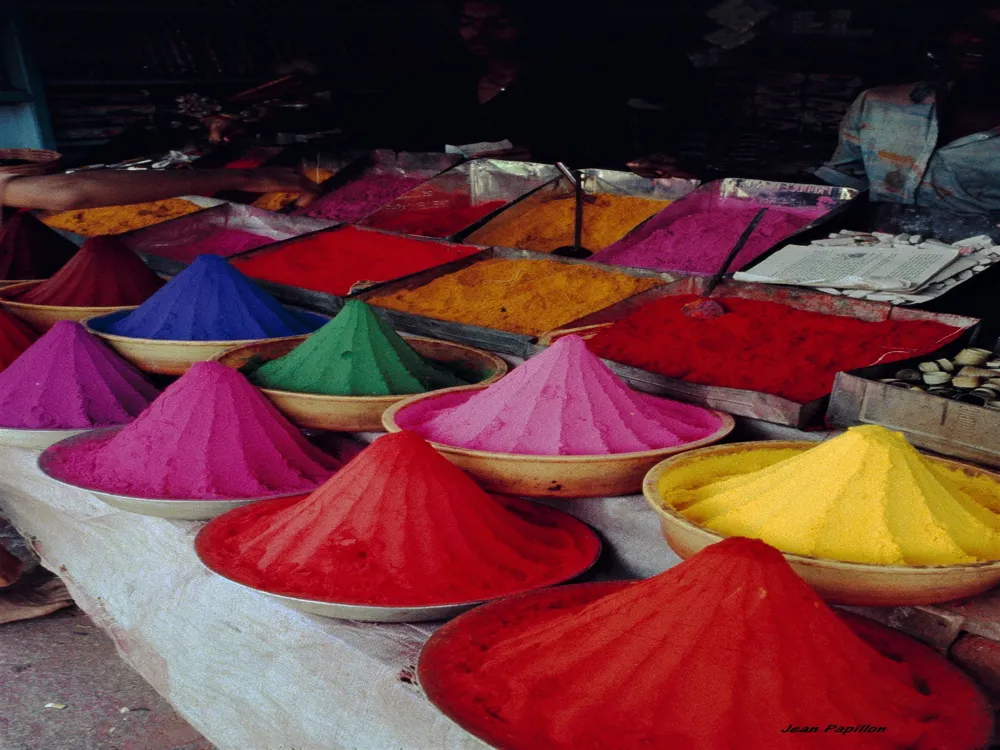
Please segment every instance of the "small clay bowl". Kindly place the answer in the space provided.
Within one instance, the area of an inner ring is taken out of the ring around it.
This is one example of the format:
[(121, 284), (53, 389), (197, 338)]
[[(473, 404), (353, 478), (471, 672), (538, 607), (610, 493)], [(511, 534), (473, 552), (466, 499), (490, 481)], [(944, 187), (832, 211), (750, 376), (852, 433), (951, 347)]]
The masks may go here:
[[(818, 594), (831, 603), (860, 606), (903, 606), (939, 603), (980, 593), (1000, 583), (1000, 561), (941, 566), (873, 565), (783, 553), (790, 565)], [(643, 492), (649, 504), (660, 516), (662, 532), (668, 544), (684, 560), (726, 537), (688, 519), (668, 504), (659, 491), (659, 483), (665, 473), (691, 469), (698, 462), (701, 474), (714, 475), (713, 462), (740, 453), (751, 451), (773, 452), (774, 463), (818, 445), (807, 441), (758, 441), (710, 447), (666, 459), (651, 469), (643, 481)], [(999, 475), (949, 460), (927, 457), (932, 462), (961, 471), (970, 476), (991, 476), (1000, 483)], [(769, 460), (763, 453), (760, 461)]]
[(263, 500), (301, 495), (303, 491), (260, 497), (225, 499), (144, 498), (113, 493), (96, 486), (79, 484), (64, 475), (60, 453), (66, 449), (82, 446), (105, 438), (109, 432), (121, 430), (122, 426), (89, 431), (63, 440), (47, 448), (38, 458), (38, 468), (48, 478), (64, 486), (89, 492), (108, 505), (137, 514), (173, 520), (205, 520), (213, 518), (235, 508)]
[[(640, 490), (645, 473), (662, 458), (719, 442), (733, 430), (734, 422), (730, 415), (707, 409), (720, 420), (720, 427), (716, 432), (700, 440), (678, 446), (647, 451), (590, 456), (586, 455), (555, 456), (550, 455), (509, 454), (467, 449), (429, 441), (433, 447), (452, 462), (473, 476), (479, 485), (491, 492), (519, 496), (569, 499), (634, 494)], [(457, 393), (482, 390), (485, 386), (478, 385), (445, 389), (408, 398), (388, 408), (383, 416), (384, 427), (391, 433), (403, 430), (396, 421), (406, 410), (434, 399), (447, 398)]]
[[(300, 340), (301, 336), (253, 340), (209, 341), (179, 341), (136, 338), (107, 333), (107, 327), (127, 315), (127, 310), (84, 320), (84, 324), (90, 332), (105, 341), (123, 358), (145, 372), (166, 375), (182, 375), (196, 362), (213, 360), (228, 349), (253, 343), (282, 341), (290, 339)], [(326, 316), (298, 311), (303, 315), (316, 319), (318, 327), (328, 320)]]
[[(332, 396), (259, 388), (287, 418), (301, 427), (314, 429), (336, 431), (383, 431), (382, 416), (386, 409), (409, 397), (405, 395), (373, 396)], [(478, 385), (491, 385), (508, 372), (508, 366), (504, 360), (490, 353), (464, 345), (422, 337), (402, 334), (403, 338), (423, 357), (446, 366), (454, 366), (457, 371), (479, 375)], [(239, 370), (255, 357), (264, 362), (286, 356), (308, 337), (303, 336), (295, 338), (257, 342), (232, 348), (217, 357), (217, 362)]]
[(12, 295), (16, 295), (42, 284), (42, 280), (19, 282), (0, 288), (0, 306), (8, 312), (24, 321), (39, 333), (44, 333), (58, 322), (65, 320), (80, 322), (95, 317), (123, 311), (128, 312), (134, 310), (137, 306), (93, 307), (79, 307), (29, 304), (6, 298)]
[(43, 450), (56, 443), (70, 437), (90, 431), (93, 428), (71, 429), (32, 429), (0, 427), (0, 445), (31, 450)]

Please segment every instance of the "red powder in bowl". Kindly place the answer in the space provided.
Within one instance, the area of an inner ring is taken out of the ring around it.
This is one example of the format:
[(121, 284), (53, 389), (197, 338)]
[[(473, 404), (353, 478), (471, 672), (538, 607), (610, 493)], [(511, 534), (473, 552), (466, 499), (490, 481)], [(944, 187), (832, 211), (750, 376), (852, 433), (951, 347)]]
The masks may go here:
[(37, 340), (37, 335), (32, 331), (21, 321), (0, 309), (0, 371), (5, 369)]
[(18, 280), (47, 279), (63, 266), (77, 251), (76, 245), (26, 211), (18, 211), (11, 216), (4, 218), (0, 224), (0, 278)]
[(236, 258), (232, 264), (249, 277), (339, 295), (347, 295), (353, 284), (362, 281), (387, 281), (466, 257), (481, 251), (480, 247), (421, 240), (354, 228), (346, 227), (335, 231), (319, 233), (243, 259)]
[(811, 312), (776, 303), (730, 297), (721, 300), (727, 312), (719, 318), (703, 320), (686, 317), (681, 310), (685, 304), (697, 299), (693, 294), (662, 297), (647, 304), (601, 331), (588, 341), (588, 347), (600, 357), (692, 383), (748, 390), (775, 395), (803, 404), (830, 394), (836, 372), (901, 360), (933, 352), (961, 334), (962, 330), (931, 321), (890, 320), (870, 322), (848, 317)]
[[(710, 546), (671, 570), (643, 581), (559, 587), (475, 609), (437, 631), (420, 655), (419, 680), (429, 699), (455, 721), (495, 747), (528, 750), (900, 750), (971, 750), (985, 746), (993, 724), (989, 704), (969, 679), (930, 648), (853, 615), (841, 620), (796, 573), (777, 550), (757, 540), (731, 538)], [(790, 732), (789, 727), (819, 725), (815, 733)], [(831, 725), (855, 730), (849, 733), (825, 730)]]
[(198, 536), (195, 545), (203, 561), (213, 570), (233, 580), (272, 593), (321, 601), (382, 606), (426, 606), (475, 602), (562, 582), (583, 572), (595, 561), (600, 547), (597, 537), (586, 525), (557, 510), (522, 500), (489, 495), (421, 438), (402, 431), (381, 437), (308, 497), (263, 502), (232, 511), (212, 521)]

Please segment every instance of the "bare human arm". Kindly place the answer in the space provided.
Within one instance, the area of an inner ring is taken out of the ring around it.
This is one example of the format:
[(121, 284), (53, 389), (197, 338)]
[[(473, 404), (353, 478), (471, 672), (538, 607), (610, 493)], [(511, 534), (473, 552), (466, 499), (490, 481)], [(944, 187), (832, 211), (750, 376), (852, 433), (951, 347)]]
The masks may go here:
[(59, 211), (152, 201), (185, 195), (212, 195), (219, 192), (234, 190), (258, 193), (279, 192), (302, 193), (296, 204), (306, 206), (318, 192), (318, 186), (297, 170), (290, 168), (183, 170), (165, 172), (123, 171), (112, 170), (67, 174), (9, 177), (0, 182), (0, 205), (12, 207)]

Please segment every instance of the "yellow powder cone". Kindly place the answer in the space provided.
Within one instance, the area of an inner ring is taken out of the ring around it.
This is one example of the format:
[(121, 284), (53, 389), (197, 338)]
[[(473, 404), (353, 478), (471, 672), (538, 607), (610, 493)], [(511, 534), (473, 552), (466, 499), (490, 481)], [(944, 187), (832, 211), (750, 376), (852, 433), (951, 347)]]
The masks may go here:
[(794, 456), (758, 470), (740, 471), (738, 465), (730, 478), (692, 488), (676, 489), (676, 479), (666, 474), (660, 485), (661, 494), (686, 517), (722, 534), (758, 538), (785, 552), (858, 563), (909, 565), (948, 565), (1000, 559), (1000, 503), (1000, 484), (987, 477), (971, 478), (962, 472), (930, 463), (906, 441), (902, 434), (876, 426), (862, 426)]

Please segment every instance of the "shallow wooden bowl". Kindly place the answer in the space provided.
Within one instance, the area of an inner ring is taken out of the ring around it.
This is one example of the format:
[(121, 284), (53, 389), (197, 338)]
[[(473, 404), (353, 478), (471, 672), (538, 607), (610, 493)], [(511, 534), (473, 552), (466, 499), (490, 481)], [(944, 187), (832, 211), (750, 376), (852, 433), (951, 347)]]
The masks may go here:
[[(106, 333), (105, 328), (128, 313), (118, 312), (88, 319), (83, 322), (90, 332), (103, 340), (121, 356), (144, 372), (165, 375), (182, 375), (196, 362), (214, 360), (225, 351), (234, 347), (253, 343), (282, 341), (290, 339), (301, 340), (301, 336), (257, 340), (209, 341), (181, 341), (142, 339)], [(304, 313), (316, 318), (321, 324), (328, 319), (323, 316)]]
[[(1000, 584), (1000, 561), (944, 566), (873, 565), (783, 553), (790, 565), (818, 594), (831, 603), (861, 606), (895, 606), (932, 604), (975, 595)], [(704, 462), (703, 473), (712, 474), (712, 461), (746, 451), (774, 451), (776, 461), (789, 456), (788, 451), (803, 451), (818, 444), (806, 441), (760, 441), (709, 447), (663, 460), (650, 470), (643, 483), (643, 495), (660, 517), (662, 532), (669, 545), (683, 560), (726, 537), (686, 518), (669, 504), (659, 492), (659, 481), (665, 473), (691, 467), (696, 462)], [(927, 457), (932, 461), (974, 476), (994, 476), (1000, 483), (1000, 477), (989, 472), (949, 460)]]
[[(581, 455), (563, 456), (496, 453), (455, 447), (431, 441), (431, 445), (443, 455), (475, 478), (478, 484), (488, 491), (509, 495), (566, 499), (625, 495), (639, 492), (645, 472), (665, 457), (715, 443), (726, 437), (735, 425), (730, 415), (707, 409), (720, 420), (720, 427), (715, 433), (701, 440), (673, 447), (648, 451), (591, 456)], [(383, 416), (383, 424), (389, 432), (401, 431), (396, 419), (400, 413), (418, 403), (468, 390), (481, 390), (486, 386), (468, 386), (448, 389), (411, 397), (390, 407)]]
[[(386, 409), (409, 397), (405, 395), (375, 396), (331, 396), (262, 388), (260, 389), (285, 416), (301, 427), (334, 431), (383, 431), (382, 416)], [(422, 357), (479, 377), (478, 384), (485, 386), (494, 383), (507, 373), (509, 365), (501, 358), (488, 352), (460, 344), (411, 335), (400, 334)], [(239, 370), (254, 358), (265, 362), (287, 355), (308, 337), (300, 336), (293, 339), (275, 339), (242, 345), (229, 349), (216, 358), (221, 364)]]
[(134, 310), (137, 306), (91, 307), (60, 306), (29, 304), (6, 298), (10, 295), (19, 294), (41, 284), (41, 280), (19, 282), (0, 288), (0, 306), (8, 312), (24, 321), (39, 333), (44, 333), (58, 322), (64, 320), (82, 322), (88, 319), (117, 312)]

